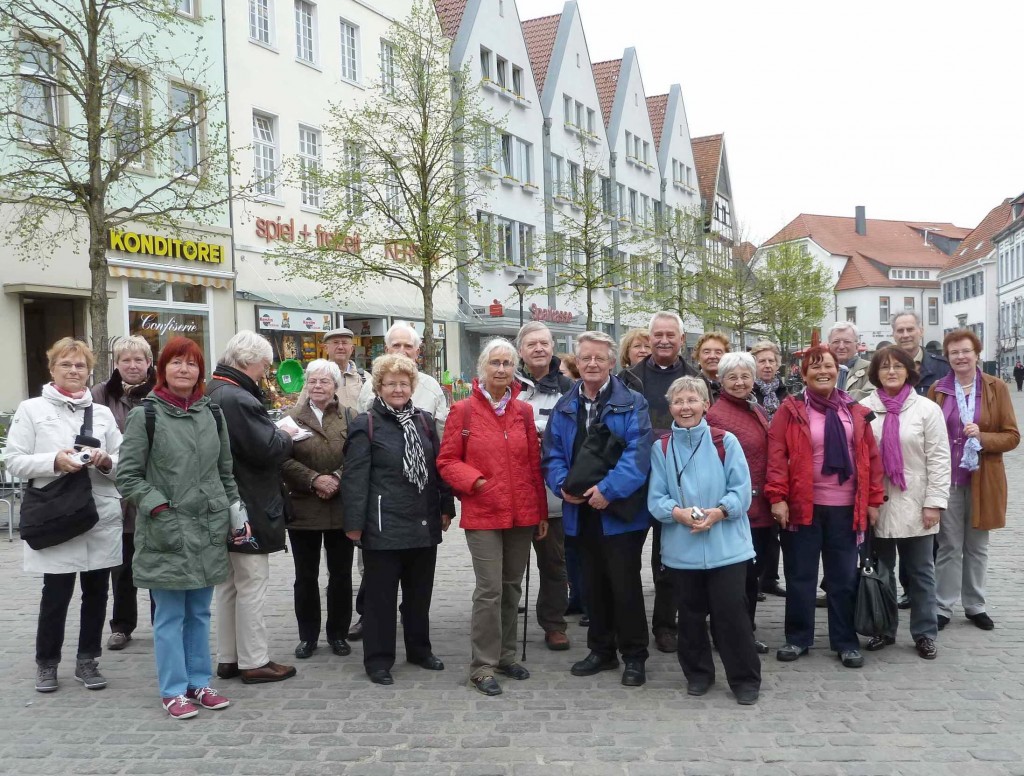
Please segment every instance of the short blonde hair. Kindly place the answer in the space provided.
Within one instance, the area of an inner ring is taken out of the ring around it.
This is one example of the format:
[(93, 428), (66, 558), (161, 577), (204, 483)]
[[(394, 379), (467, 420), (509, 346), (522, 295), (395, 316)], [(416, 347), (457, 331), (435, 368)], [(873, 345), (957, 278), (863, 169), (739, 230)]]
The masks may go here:
[(681, 392), (688, 391), (698, 394), (704, 402), (709, 402), (710, 399), (707, 386), (702, 378), (691, 376), (684, 376), (675, 380), (670, 386), (666, 395), (666, 398), (670, 404), (674, 396)]
[(731, 343), (729, 337), (724, 333), (720, 331), (711, 331), (704, 334), (698, 339), (693, 349), (694, 358), (697, 358), (703, 345), (712, 340), (716, 340), (722, 343), (724, 348), (725, 352), (730, 352), (731, 348)]
[(151, 347), (148, 341), (143, 337), (136, 335), (118, 338), (114, 345), (113, 350), (113, 360), (116, 366), (117, 361), (127, 352), (132, 351), (140, 352), (150, 364), (154, 361)]
[(628, 369), (631, 365), (629, 362), (629, 351), (634, 343), (638, 339), (646, 339), (649, 347), (650, 345), (650, 330), (645, 328), (635, 328), (627, 331), (620, 340), (619, 346), (620, 358), (619, 356), (620, 364), (623, 369)]
[(419, 372), (416, 363), (406, 356), (399, 354), (386, 354), (376, 358), (372, 364), (372, 385), (375, 394), (380, 395), (383, 383), (385, 377), (392, 374), (404, 375), (410, 378), (412, 393), (416, 390)]
[(85, 358), (87, 365), (87, 370), (91, 373), (95, 364), (95, 357), (93, 352), (85, 342), (69, 337), (64, 337), (53, 344), (53, 345), (46, 353), (48, 360), (48, 366), (49, 370), (53, 370), (58, 360), (64, 356), (70, 354), (80, 354)]
[(760, 340), (753, 345), (749, 352), (756, 359), (758, 354), (767, 350), (772, 351), (775, 355), (778, 363), (781, 359), (781, 350), (775, 343), (769, 340)]
[(511, 359), (514, 365), (518, 358), (518, 354), (512, 343), (504, 338), (496, 337), (489, 340), (482, 349), (477, 362), (477, 371), (478, 377), (483, 381), (484, 375), (484, 368), (487, 363), (495, 352), (507, 352), (511, 354)]

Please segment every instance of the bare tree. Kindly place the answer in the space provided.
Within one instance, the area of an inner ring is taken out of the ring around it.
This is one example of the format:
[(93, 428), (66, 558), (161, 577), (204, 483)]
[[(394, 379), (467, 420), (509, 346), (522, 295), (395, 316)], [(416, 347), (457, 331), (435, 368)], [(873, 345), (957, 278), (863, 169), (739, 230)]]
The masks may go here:
[[(13, 206), (15, 214), (5, 235), (23, 259), (47, 260), (55, 242), (79, 242), (85, 231), (91, 282), (89, 306), (91, 340), (97, 352), (97, 378), (105, 378), (109, 367), (107, 275), (107, 235), (131, 222), (177, 233), (184, 221), (196, 226), (225, 218), (229, 157), (223, 114), (223, 93), (213, 86), (221, 77), (219, 59), (206, 56), (210, 20), (185, 18), (179, 11), (181, 0), (5, 0), (0, 7), (0, 204)], [(44, 229), (48, 240), (37, 239)]]

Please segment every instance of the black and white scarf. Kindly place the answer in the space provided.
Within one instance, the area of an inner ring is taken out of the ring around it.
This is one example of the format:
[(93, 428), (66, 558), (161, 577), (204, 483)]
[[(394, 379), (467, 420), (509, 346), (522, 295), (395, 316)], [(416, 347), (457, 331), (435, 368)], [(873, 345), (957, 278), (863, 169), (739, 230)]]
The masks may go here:
[(428, 475), (422, 442), (414, 421), (415, 406), (410, 400), (403, 409), (397, 410), (378, 397), (376, 402), (398, 420), (402, 428), (405, 442), (403, 460), (404, 475), (409, 482), (417, 487), (418, 491), (422, 493), (428, 483)]
[(766, 381), (756, 378), (755, 383), (760, 390), (762, 397), (762, 406), (766, 413), (770, 422), (780, 404), (777, 392), (781, 384), (780, 378), (777, 375), (772, 381)]

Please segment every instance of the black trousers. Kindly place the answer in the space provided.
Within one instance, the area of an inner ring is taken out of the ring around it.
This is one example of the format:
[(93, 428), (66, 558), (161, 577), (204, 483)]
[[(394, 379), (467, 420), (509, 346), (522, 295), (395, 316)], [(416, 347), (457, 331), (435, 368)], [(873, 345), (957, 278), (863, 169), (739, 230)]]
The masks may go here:
[(761, 663), (755, 648), (751, 620), (748, 615), (746, 596), (749, 562), (742, 562), (709, 570), (691, 570), (669, 569), (668, 573), (673, 584), (679, 611), (678, 636), (678, 659), (688, 683), (702, 683), (715, 680), (715, 669), (711, 645), (708, 638), (707, 618), (710, 614), (712, 632), (732, 691), (751, 688), (759, 690), (761, 678)]
[(437, 548), (433, 547), (379, 551), (363, 549), (365, 591), (364, 595), (365, 609), (363, 620), (363, 662), (367, 673), (382, 669), (391, 670), (396, 660), (396, 627), (398, 592), (400, 586), (402, 594), (403, 631), (406, 656), (410, 662), (421, 662), (433, 653), (429, 633), (429, 615), (436, 562)]
[(112, 610), (109, 625), (112, 632), (118, 632), (131, 636), (138, 623), (137, 589), (134, 583), (132, 567), (134, 551), (134, 533), (122, 533), (122, 564), (110, 570), (110, 585), (112, 597)]
[(780, 549), (779, 530), (777, 525), (759, 528), (751, 527), (751, 534), (756, 556), (755, 560), (758, 570), (758, 582), (760, 590), (766, 590), (777, 585), (780, 579), (779, 572)]
[(294, 591), (294, 606), (300, 641), (317, 642), (321, 629), (321, 606), (319, 588), (319, 577), (321, 546), (325, 549), (328, 572), (326, 634), (328, 641), (346, 639), (352, 616), (352, 564), (354, 545), (340, 528), (326, 531), (308, 530), (288, 530), (295, 570)]
[[(36, 641), (36, 659), (38, 663), (55, 665), (60, 662), (65, 632), (67, 612), (74, 592), (76, 572), (60, 574), (44, 574)], [(101, 641), (106, 611), (110, 570), (106, 568), (78, 573), (82, 597), (77, 658), (82, 659), (97, 658), (102, 654)]]
[(539, 587), (536, 599), (536, 615), (539, 626), (546, 632), (558, 632), (565, 633), (567, 625), (565, 615), (568, 604), (568, 583), (566, 561), (564, 526), (561, 517), (554, 517), (548, 521), (548, 535), (542, 540), (533, 539), (533, 544), (539, 578)]
[(651, 558), (652, 575), (655, 589), (651, 626), (652, 632), (655, 636), (676, 630), (677, 610), (672, 583), (661, 560), (661, 538), (662, 526), (660, 522), (653, 520), (653, 536)]
[(588, 634), (588, 648), (605, 659), (615, 656), (617, 646), (624, 659), (644, 661), (648, 658), (649, 633), (641, 577), (642, 553), (647, 531), (637, 531), (608, 536), (603, 535), (600, 515), (588, 507), (581, 506), (578, 539), (586, 597), (586, 606), (590, 619)]

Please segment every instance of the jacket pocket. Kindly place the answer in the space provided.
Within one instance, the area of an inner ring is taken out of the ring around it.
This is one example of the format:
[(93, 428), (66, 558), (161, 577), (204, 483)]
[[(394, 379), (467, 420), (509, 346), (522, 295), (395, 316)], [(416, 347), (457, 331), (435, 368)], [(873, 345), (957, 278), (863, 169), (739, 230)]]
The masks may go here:
[(144, 521), (143, 544), (146, 548), (156, 552), (177, 552), (183, 548), (183, 535), (180, 523), (180, 516), (177, 509), (166, 509), (155, 516), (150, 516)]
[(215, 546), (219, 546), (226, 543), (229, 529), (229, 502), (226, 495), (209, 498), (207, 516), (210, 544)]

